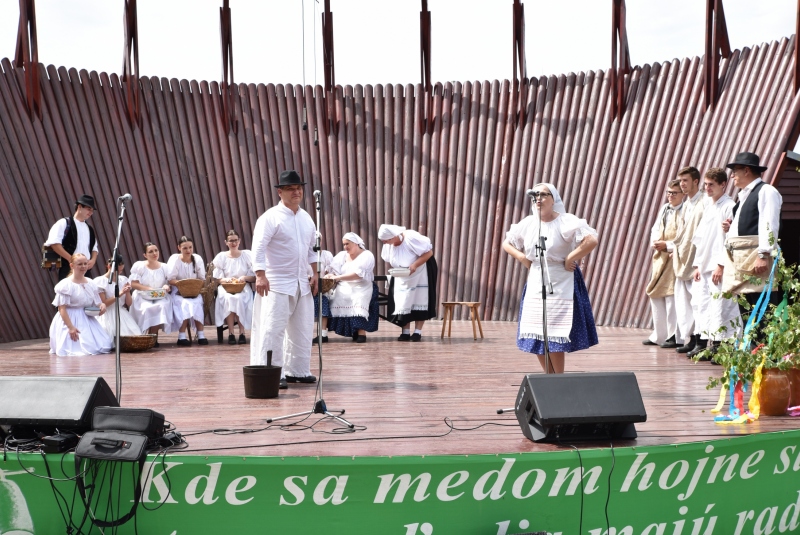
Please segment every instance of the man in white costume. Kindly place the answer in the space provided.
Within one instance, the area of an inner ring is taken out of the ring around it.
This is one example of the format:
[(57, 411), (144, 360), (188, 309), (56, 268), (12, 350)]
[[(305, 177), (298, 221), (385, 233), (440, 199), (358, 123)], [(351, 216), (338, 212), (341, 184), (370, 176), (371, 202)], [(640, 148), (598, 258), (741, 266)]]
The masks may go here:
[(309, 214), (301, 208), (304, 182), (295, 170), (281, 172), (277, 189), (281, 201), (258, 218), (253, 235), (253, 269), (256, 275), (256, 295), (254, 299), (253, 322), (251, 338), (251, 365), (266, 365), (268, 350), (273, 352), (272, 365), (282, 366), (281, 389), (287, 388), (287, 382), (314, 383), (317, 378), (310, 373), (310, 358), (312, 343), (312, 327), (314, 320), (314, 309), (312, 293), (316, 293), (316, 255), (314, 251), (316, 228)]

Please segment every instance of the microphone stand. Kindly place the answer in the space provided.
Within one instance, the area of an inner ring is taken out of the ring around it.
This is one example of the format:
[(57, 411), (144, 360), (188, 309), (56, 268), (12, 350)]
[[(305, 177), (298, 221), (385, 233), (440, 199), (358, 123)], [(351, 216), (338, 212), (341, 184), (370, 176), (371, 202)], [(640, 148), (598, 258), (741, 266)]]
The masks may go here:
[(298, 413), (266, 419), (266, 423), (270, 423), (285, 419), (314, 414), (321, 414), (334, 419), (345, 425), (351, 430), (355, 429), (355, 425), (340, 416), (345, 413), (345, 409), (329, 409), (324, 401), (323, 392), (323, 365), (322, 342), (322, 317), (321, 268), (321, 236), (320, 229), (321, 193), (315, 190), (314, 195), (315, 199), (316, 221), (316, 238), (314, 249), (317, 253), (317, 281), (318, 295), (317, 326), (319, 369), (319, 375), (317, 386), (316, 400), (312, 409)]
[(121, 366), (120, 343), (120, 314), (119, 295), (118, 266), (119, 246), (121, 233), (127, 201), (124, 196), (117, 200), (120, 202), (120, 210), (118, 218), (118, 225), (115, 243), (111, 259), (111, 270), (110, 268), (108, 283), (114, 283), (115, 307), (115, 365), (116, 397), (117, 403), (121, 405), (121, 391), (122, 383)]

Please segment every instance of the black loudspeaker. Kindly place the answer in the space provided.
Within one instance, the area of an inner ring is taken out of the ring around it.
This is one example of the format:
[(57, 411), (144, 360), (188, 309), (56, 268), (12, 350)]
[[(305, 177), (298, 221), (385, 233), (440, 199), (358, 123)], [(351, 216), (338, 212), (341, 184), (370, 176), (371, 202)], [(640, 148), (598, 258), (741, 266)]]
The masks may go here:
[(631, 372), (607, 373), (533, 374), (524, 377), (515, 403), (515, 412), (524, 435), (531, 440), (538, 442), (566, 442), (582, 440), (633, 439), (637, 436), (634, 423), (646, 421), (647, 417), (635, 375)]
[(39, 430), (51, 428), (81, 432), (91, 429), (92, 413), (95, 407), (102, 406), (119, 407), (118, 402), (103, 377), (65, 377), (57, 376), (45, 377), (15, 376), (13, 377), (0, 377), (0, 425), (19, 427), (35, 427)]

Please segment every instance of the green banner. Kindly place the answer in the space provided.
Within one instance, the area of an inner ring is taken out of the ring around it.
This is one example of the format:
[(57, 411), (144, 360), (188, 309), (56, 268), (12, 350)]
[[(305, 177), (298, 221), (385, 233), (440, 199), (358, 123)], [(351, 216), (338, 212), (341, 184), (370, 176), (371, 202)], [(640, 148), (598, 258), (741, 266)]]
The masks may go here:
[[(540, 531), (566, 535), (759, 535), (800, 532), (800, 430), (678, 445), (489, 455), (398, 457), (253, 457), (175, 455), (148, 459), (143, 480), (142, 504), (135, 515), (140, 534), (300, 533), (329, 534), (465, 535), (470, 534), (507, 535)], [(79, 523), (86, 514), (72, 480), (52, 483), (40, 476), (63, 478), (76, 474), (72, 454), (43, 456), (11, 453), (0, 464), (0, 533), (64, 534), (66, 525), (56, 501)], [(110, 507), (118, 517), (131, 507), (133, 465), (129, 463), (96, 475), (95, 495), (99, 510)], [(133, 519), (117, 530), (122, 534), (134, 534)], [(83, 532), (90, 532), (88, 519)]]

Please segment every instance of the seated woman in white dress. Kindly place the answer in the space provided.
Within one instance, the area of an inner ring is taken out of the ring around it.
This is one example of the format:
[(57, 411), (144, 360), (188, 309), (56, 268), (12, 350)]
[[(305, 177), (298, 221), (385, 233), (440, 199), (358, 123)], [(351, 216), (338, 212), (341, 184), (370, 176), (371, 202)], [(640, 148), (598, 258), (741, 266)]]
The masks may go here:
[[(239, 323), (239, 331), (238, 344), (247, 344), (245, 330), (250, 330), (252, 325), (253, 301), (253, 291), (250, 284), (246, 284), (241, 292), (234, 294), (228, 293), (222, 285), (218, 286), (215, 304), (215, 322), (217, 327), (221, 327), (225, 322), (228, 327), (228, 343), (232, 345), (237, 344), (237, 339), (234, 334), (234, 324)], [(240, 282), (251, 283), (255, 281), (255, 274), (252, 268), (252, 258), (250, 250), (240, 250), (240, 237), (236, 231), (232, 229), (226, 233), (227, 252), (220, 252), (213, 260), (214, 271), (213, 276), (219, 283)]]
[(83, 254), (77, 253), (72, 255), (70, 265), (72, 270), (70, 275), (55, 286), (55, 298), (52, 304), (59, 309), (52, 321), (49, 332), (50, 338), (50, 352), (59, 356), (82, 356), (109, 353), (112, 347), (112, 340), (95, 316), (88, 316), (85, 307), (97, 307), (101, 315), (105, 312), (106, 308), (101, 299), (96, 286), (92, 280), (85, 277), (89, 261)]
[(342, 237), (344, 250), (336, 255), (328, 268), (326, 277), (337, 281), (337, 285), (332, 291), (329, 299), (331, 316), (328, 322), (328, 327), (339, 335), (351, 337), (357, 343), (366, 343), (366, 332), (374, 332), (378, 330), (378, 289), (374, 281), (375, 258), (371, 252), (366, 250), (363, 240), (355, 233), (349, 232)]
[[(133, 290), (133, 302), (131, 313), (141, 331), (150, 334), (157, 334), (160, 328), (166, 333), (171, 332), (172, 316), (172, 297), (170, 293), (171, 289), (168, 283), (168, 269), (166, 264), (159, 262), (159, 249), (155, 244), (148, 242), (145, 246), (144, 256), (147, 260), (135, 262), (131, 268), (130, 283)], [(153, 300), (145, 298), (144, 293), (153, 290), (165, 290), (166, 294), (164, 298)], [(154, 347), (159, 347), (157, 340)]]
[(190, 326), (190, 322), (194, 321), (197, 334), (198, 345), (208, 345), (204, 332), (204, 320), (203, 299), (201, 294), (195, 297), (182, 297), (175, 286), (179, 280), (190, 279), (196, 279), (205, 280), (206, 274), (203, 259), (198, 255), (193, 253), (193, 239), (183, 235), (178, 241), (178, 249), (180, 253), (172, 255), (168, 261), (169, 282), (173, 287), (173, 316), (172, 329), (179, 331), (177, 346), (190, 346), (191, 342), (187, 338), (187, 330)]
[[(120, 336), (133, 336), (141, 334), (141, 330), (129, 311), (132, 304), (131, 287), (128, 278), (123, 275), (124, 267), (124, 260), (120, 254), (117, 259), (117, 278), (119, 286), (119, 297), (122, 301), (120, 305)], [(106, 273), (93, 279), (98, 289), (101, 299), (106, 307), (106, 313), (98, 317), (101, 324), (109, 335), (114, 339), (116, 332), (115, 282), (109, 283), (109, 276), (113, 259), (108, 259), (106, 266)]]

